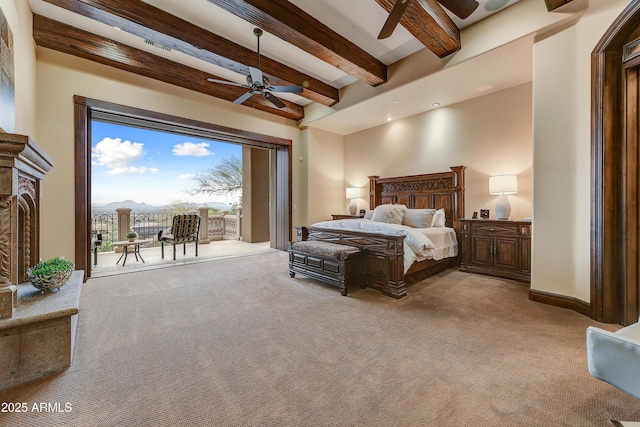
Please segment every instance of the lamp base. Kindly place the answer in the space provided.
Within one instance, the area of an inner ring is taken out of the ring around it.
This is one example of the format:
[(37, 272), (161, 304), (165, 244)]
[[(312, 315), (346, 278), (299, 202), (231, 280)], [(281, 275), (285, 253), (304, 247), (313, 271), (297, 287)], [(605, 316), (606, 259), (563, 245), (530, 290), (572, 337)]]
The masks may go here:
[(357, 209), (357, 204), (355, 199), (351, 199), (351, 204), (350, 202), (349, 209), (350, 215), (356, 215)]
[(508, 199), (508, 195), (500, 195), (497, 201), (495, 208), (496, 213), (498, 220), (508, 220), (511, 212), (511, 206)]

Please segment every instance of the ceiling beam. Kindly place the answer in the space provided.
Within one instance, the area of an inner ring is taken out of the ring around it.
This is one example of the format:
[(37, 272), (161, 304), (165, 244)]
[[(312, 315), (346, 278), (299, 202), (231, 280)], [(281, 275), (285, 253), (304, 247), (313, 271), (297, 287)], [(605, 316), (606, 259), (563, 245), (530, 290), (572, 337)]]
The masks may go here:
[(245, 20), (282, 39), (372, 86), (377, 86), (387, 81), (387, 66), (350, 41), (338, 34), (321, 22), (293, 4), (286, 0), (207, 0), (211, 3)]
[[(434, 0), (416, 0), (407, 8), (399, 23), (438, 57), (442, 58), (460, 50), (461, 46), (460, 35), (460, 30), (439, 4)], [(395, 4), (395, 0), (376, 0), (376, 2), (388, 12), (390, 12)]]
[[(249, 66), (258, 68), (258, 57), (255, 51), (239, 45), (140, 0), (44, 0), (49, 3), (90, 18), (168, 47), (172, 49), (243, 75), (249, 75)], [(333, 105), (339, 101), (339, 91), (328, 84), (269, 58), (261, 56), (261, 68), (273, 85), (299, 85), (305, 88), (301, 96), (328, 106)]]
[(572, 2), (574, 0), (545, 0), (545, 1), (548, 11), (552, 11), (560, 7)]
[[(211, 74), (152, 54), (38, 15), (34, 14), (33, 21), (33, 36), (37, 45), (89, 60), (201, 93), (226, 100), (233, 101), (246, 92), (243, 88), (228, 85), (211, 83), (206, 80)], [(275, 107), (264, 97), (254, 95), (243, 104), (248, 106), (293, 120), (301, 120), (304, 116), (304, 109), (300, 105), (283, 100), (286, 106), (281, 109)]]

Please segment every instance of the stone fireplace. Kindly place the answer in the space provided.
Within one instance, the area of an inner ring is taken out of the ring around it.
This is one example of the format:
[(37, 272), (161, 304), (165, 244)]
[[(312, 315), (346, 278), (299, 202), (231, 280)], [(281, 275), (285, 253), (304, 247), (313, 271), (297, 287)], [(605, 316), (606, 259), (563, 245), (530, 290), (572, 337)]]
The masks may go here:
[(44, 176), (53, 166), (53, 162), (37, 144), (27, 136), (14, 134), (0, 133), (0, 319), (12, 317), (18, 305), (17, 285), (28, 280), (26, 276), (26, 270), (39, 262), (39, 242), (40, 236), (39, 223), (41, 181)]

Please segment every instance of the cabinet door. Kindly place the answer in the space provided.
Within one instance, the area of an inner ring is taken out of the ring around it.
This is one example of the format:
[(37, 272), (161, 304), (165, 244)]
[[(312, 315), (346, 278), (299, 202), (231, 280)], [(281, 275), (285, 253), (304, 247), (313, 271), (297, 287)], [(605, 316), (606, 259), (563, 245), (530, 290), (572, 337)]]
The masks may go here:
[(482, 266), (492, 266), (492, 254), (493, 238), (484, 236), (471, 236), (472, 242), (471, 241), (472, 248), (471, 263), (475, 265)]
[(514, 238), (496, 237), (494, 245), (494, 265), (499, 268), (504, 269), (511, 269), (515, 270), (518, 269), (518, 239)]

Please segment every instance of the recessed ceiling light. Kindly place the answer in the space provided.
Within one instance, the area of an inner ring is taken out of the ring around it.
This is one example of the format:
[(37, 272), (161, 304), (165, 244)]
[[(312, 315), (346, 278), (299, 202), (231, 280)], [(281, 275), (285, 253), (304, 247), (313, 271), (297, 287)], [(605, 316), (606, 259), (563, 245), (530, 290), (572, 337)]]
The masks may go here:
[(493, 86), (489, 85), (483, 85), (478, 87), (477, 87), (474, 89), (478, 92), (483, 92), (489, 90), (493, 88)]
[(439, 102), (435, 102), (431, 104), (433, 105), (431, 106), (435, 107), (439, 107), (441, 104)]
[(389, 115), (386, 119), (386, 121), (391, 121), (392, 119)]

